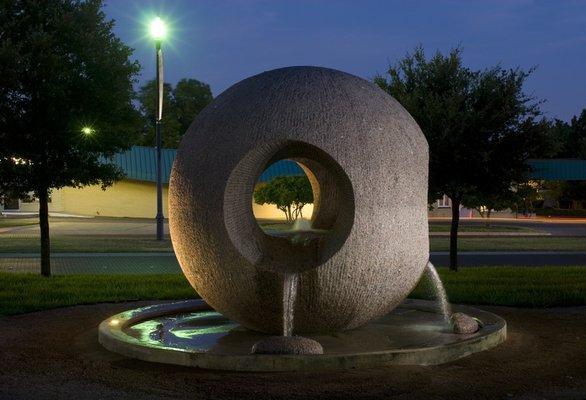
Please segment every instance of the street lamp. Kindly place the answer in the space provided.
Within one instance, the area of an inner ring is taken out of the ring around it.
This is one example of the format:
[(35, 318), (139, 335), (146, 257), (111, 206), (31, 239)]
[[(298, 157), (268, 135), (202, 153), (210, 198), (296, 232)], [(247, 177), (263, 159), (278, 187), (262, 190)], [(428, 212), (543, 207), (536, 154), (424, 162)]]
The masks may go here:
[(150, 35), (155, 40), (156, 58), (156, 104), (155, 123), (156, 145), (156, 164), (157, 174), (156, 178), (157, 194), (156, 234), (157, 240), (163, 240), (164, 230), (164, 221), (162, 199), (162, 142), (161, 127), (163, 99), (163, 62), (161, 44), (166, 34), (166, 26), (163, 20), (158, 16), (150, 23)]
[(83, 126), (81, 130), (81, 133), (87, 136), (92, 135), (94, 133), (94, 129), (92, 127), (88, 126)]

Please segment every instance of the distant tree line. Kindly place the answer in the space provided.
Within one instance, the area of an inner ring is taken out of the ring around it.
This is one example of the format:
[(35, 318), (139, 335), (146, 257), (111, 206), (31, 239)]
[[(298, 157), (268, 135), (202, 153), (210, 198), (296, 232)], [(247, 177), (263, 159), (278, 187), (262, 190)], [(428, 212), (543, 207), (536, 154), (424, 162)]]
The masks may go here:
[[(470, 196), (464, 200), (463, 205), (469, 208), (476, 209), (483, 218), (489, 219), (492, 211), (510, 210), (516, 213), (527, 215), (534, 213), (549, 214), (552, 213), (543, 209), (554, 208), (583, 210), (586, 206), (586, 181), (527, 181), (517, 183), (511, 186), (510, 190), (499, 193), (488, 193), (481, 196)], [(546, 121), (546, 128), (544, 141), (545, 145), (535, 154), (535, 158), (566, 159), (586, 159), (586, 109), (578, 116), (574, 116), (569, 123), (558, 119)]]
[(558, 119), (551, 122), (550, 128), (550, 132), (552, 144), (551, 153), (548, 155), (553, 158), (567, 158), (586, 159), (586, 109), (584, 109), (579, 116), (574, 116), (569, 123)]
[[(183, 78), (174, 87), (168, 83), (164, 83), (164, 90), (162, 129), (163, 147), (172, 148), (177, 148), (183, 135), (200, 111), (208, 105), (213, 99), (212, 93), (209, 85), (195, 79)], [(155, 130), (154, 126), (155, 118), (156, 86), (156, 80), (151, 80), (139, 89), (137, 97), (141, 119), (140, 132), (136, 144), (148, 146), (155, 146)]]
[[(553, 158), (586, 159), (586, 109), (584, 109), (579, 116), (574, 116), (569, 123), (557, 119), (551, 122), (551, 130), (552, 150), (549, 156)], [(548, 198), (555, 201), (555, 204), (546, 204), (547, 207), (552, 206), (557, 208), (572, 209), (586, 209), (586, 181), (563, 181), (551, 182), (543, 182), (542, 189), (547, 192)]]

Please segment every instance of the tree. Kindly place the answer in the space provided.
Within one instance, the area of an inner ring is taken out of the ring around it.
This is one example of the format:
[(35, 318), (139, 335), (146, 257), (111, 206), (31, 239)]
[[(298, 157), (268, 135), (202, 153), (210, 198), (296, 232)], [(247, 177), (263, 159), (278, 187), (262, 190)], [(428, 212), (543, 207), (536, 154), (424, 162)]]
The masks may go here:
[[(156, 145), (155, 130), (155, 123), (156, 81), (152, 80), (139, 89), (137, 96), (140, 111), (143, 121), (142, 132), (141, 136), (137, 139), (137, 144), (151, 147)], [(175, 112), (172, 93), (173, 89), (172, 85), (168, 83), (164, 83), (163, 88), (163, 117), (161, 126), (162, 134), (163, 147), (172, 148), (176, 148), (181, 136), (179, 124), (175, 116)]]
[(520, 210), (525, 216), (534, 211), (534, 203), (540, 199), (539, 189), (542, 187), (539, 182), (530, 181), (517, 184), (501, 192), (483, 193), (478, 193), (466, 196), (463, 200), (463, 205), (468, 208), (473, 208), (477, 210), (482, 218), (486, 218), (486, 226), (490, 226), (490, 218), (492, 211), (500, 211), (509, 209), (514, 210), (517, 214)]
[(114, 22), (105, 20), (101, 0), (48, 0), (44, 1), (4, 1), (0, 7), (0, 139), (2, 144), (0, 154), (0, 192), (32, 193), (39, 201), (39, 221), (41, 236), (41, 274), (50, 276), (50, 248), (48, 210), (48, 202), (51, 189), (99, 184), (105, 187), (122, 177), (122, 172), (113, 164), (107, 162), (109, 157), (131, 146), (140, 121), (139, 116), (132, 105), (133, 93), (132, 85), (139, 70), (139, 65), (129, 60), (132, 50), (121, 42), (112, 32)]
[(558, 208), (573, 209), (582, 209), (586, 203), (586, 181), (547, 181), (544, 185), (549, 197), (555, 201), (555, 206)]
[(543, 200), (540, 191), (542, 188), (542, 182), (529, 181), (531, 182), (525, 182), (517, 185), (513, 188), (512, 205), (510, 208), (514, 210), (516, 214), (521, 212), (525, 217), (535, 211), (535, 203), (539, 201)]
[[(187, 130), (194, 119), (213, 99), (210, 86), (195, 79), (184, 79), (180, 80), (174, 88), (168, 83), (164, 83), (163, 118), (162, 122), (163, 146), (170, 148), (177, 148), (182, 136)], [(144, 145), (155, 146), (155, 135), (154, 130), (156, 91), (156, 83), (153, 79), (139, 89), (138, 98), (141, 113), (144, 119), (144, 132), (138, 143)]]
[(584, 109), (579, 116), (574, 116), (569, 123), (557, 119), (552, 122), (550, 130), (552, 138), (556, 145), (554, 152), (548, 156), (559, 158), (577, 158), (586, 159), (586, 109)]
[(485, 219), (485, 225), (490, 227), (490, 218), (493, 211), (500, 211), (511, 208), (514, 203), (514, 192), (511, 190), (507, 190), (501, 193), (494, 193), (487, 195), (482, 195), (476, 194), (467, 196), (462, 200), (462, 204), (466, 207), (476, 209), (480, 216)]
[(569, 204), (571, 209), (582, 209), (586, 201), (586, 181), (566, 181), (563, 183), (562, 190), (563, 190), (561, 200), (566, 200)]
[(313, 203), (313, 194), (310, 182), (306, 176), (284, 176), (275, 178), (268, 183), (262, 184), (255, 188), (254, 195), (254, 202), (261, 205), (266, 204), (273, 204), (281, 211), (285, 213), (287, 222), (293, 222), (298, 218), (303, 216), (302, 211), (303, 207), (307, 204)]
[(568, 154), (569, 155), (575, 150), (568, 146), (568, 142), (571, 134), (571, 127), (567, 122), (557, 119), (550, 122), (550, 135), (552, 139), (553, 145), (551, 154), (548, 156), (555, 158), (568, 158)]
[(516, 182), (524, 182), (528, 170), (526, 159), (534, 155), (542, 142), (541, 136), (547, 124), (540, 117), (539, 103), (523, 92), (523, 83), (532, 71), (524, 71), (520, 69), (504, 70), (499, 65), (479, 72), (463, 66), (460, 48), (453, 49), (445, 56), (438, 52), (428, 60), (422, 48), (418, 48), (388, 70), (388, 78), (379, 76), (374, 79), (379, 86), (397, 99), (411, 114), (420, 126), (428, 141), (430, 148), (430, 181), (429, 189), (430, 203), (445, 194), (452, 200), (452, 219), (450, 239), (450, 267), (457, 270), (457, 240), (460, 206), (467, 196), (504, 192)]
[[(550, 141), (555, 144), (551, 146), (552, 151), (544, 156), (546, 157), (557, 158), (569, 158), (586, 159), (586, 109), (583, 109), (579, 116), (574, 116), (569, 123), (556, 119), (550, 123)], [(586, 183), (583, 181), (549, 181), (545, 183), (545, 188), (548, 193), (548, 198), (554, 199), (557, 203), (557, 207), (581, 208), (586, 200)]]

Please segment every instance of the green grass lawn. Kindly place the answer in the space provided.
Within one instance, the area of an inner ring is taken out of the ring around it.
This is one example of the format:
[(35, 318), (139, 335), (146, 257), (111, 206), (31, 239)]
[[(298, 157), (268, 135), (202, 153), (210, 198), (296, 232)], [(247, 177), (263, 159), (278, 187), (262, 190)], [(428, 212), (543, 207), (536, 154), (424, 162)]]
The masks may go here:
[(36, 218), (12, 218), (0, 217), (0, 228), (9, 227), (28, 226), (33, 225), (37, 225), (38, 223), (38, 219)]
[[(53, 252), (92, 252), (96, 253), (119, 252), (165, 252), (172, 251), (171, 243), (169, 239), (158, 241), (153, 237), (143, 236), (122, 236), (88, 235), (86, 236), (53, 236), (51, 239), (51, 247)], [(36, 253), (40, 252), (40, 238), (33, 236), (28, 237), (6, 234), (0, 236), (0, 253)]]
[[(553, 267), (514, 267), (501, 266), (497, 267), (467, 267), (454, 272), (446, 268), (439, 268), (439, 273), (446, 289), (450, 302), (461, 304), (492, 305), (520, 307), (536, 307), (579, 306), (586, 305), (586, 267), (575, 266)], [(429, 299), (434, 298), (427, 282), (422, 281), (409, 297)]]
[(80, 304), (90, 304), (104, 302), (114, 302), (138, 300), (153, 300), (182, 299), (198, 297), (183, 275), (179, 274), (149, 275), (74, 275), (54, 276), (50, 278), (44, 278), (36, 274), (0, 273), (0, 315), (10, 315)]
[[(45, 278), (35, 274), (0, 273), (0, 316), (12, 315), (66, 306), (104, 302), (117, 302), (137, 300), (163, 300), (192, 298), (198, 297), (181, 274), (157, 275), (74, 275)], [(464, 268), (456, 273), (440, 267), (439, 271), (451, 302), (462, 304), (495, 305), (522, 307), (542, 307), (586, 305), (586, 267), (486, 267)], [(433, 296), (426, 281), (422, 281), (410, 297), (431, 299)]]

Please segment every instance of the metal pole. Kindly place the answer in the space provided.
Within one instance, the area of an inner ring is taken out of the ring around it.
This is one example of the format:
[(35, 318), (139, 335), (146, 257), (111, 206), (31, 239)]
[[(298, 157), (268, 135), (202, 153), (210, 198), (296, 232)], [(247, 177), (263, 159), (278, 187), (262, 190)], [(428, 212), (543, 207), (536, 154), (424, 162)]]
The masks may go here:
[(156, 178), (157, 192), (157, 203), (156, 226), (156, 237), (159, 241), (163, 240), (164, 232), (164, 223), (162, 191), (162, 138), (161, 129), (162, 109), (161, 111), (162, 96), (161, 89), (163, 85), (161, 81), (162, 77), (161, 71), (162, 65), (162, 60), (161, 41), (157, 40), (156, 43), (156, 108), (155, 122), (156, 138), (156, 164), (157, 174)]

